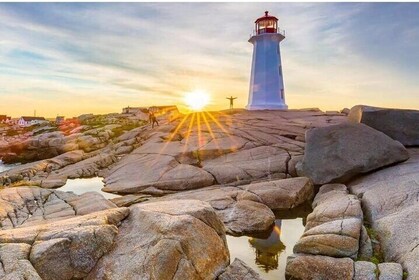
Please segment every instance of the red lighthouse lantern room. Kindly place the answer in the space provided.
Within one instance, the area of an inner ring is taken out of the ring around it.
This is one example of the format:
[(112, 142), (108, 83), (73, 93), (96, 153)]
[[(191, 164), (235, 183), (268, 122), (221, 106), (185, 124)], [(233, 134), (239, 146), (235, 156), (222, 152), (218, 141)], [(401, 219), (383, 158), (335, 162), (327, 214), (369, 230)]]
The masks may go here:
[(257, 35), (267, 33), (277, 33), (278, 27), (277, 23), (279, 19), (274, 16), (268, 15), (268, 11), (265, 11), (265, 16), (258, 18), (255, 22), (255, 28)]

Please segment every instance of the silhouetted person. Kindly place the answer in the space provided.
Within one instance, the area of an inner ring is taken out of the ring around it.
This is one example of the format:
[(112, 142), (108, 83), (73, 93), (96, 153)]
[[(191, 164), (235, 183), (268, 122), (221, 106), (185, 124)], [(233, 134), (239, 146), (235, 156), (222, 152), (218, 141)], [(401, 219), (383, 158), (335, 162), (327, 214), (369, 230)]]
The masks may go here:
[(149, 121), (152, 125), (152, 128), (154, 128), (154, 124), (158, 124), (156, 125), (159, 126), (159, 124), (156, 117), (153, 112), (150, 111), (149, 116)]
[(230, 100), (230, 109), (233, 109), (233, 105), (234, 99), (237, 99), (237, 97), (235, 97), (233, 98), (232, 96), (230, 97), (225, 98)]

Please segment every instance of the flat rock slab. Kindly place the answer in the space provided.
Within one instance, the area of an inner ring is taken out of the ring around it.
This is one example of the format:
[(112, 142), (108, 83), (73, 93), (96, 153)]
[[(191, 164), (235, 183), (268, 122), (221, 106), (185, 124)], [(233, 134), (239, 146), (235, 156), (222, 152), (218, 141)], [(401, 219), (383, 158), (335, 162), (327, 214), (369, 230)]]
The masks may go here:
[(262, 146), (221, 156), (215, 159), (209, 160), (203, 162), (203, 169), (212, 174), (216, 179), (219, 184), (227, 184), (231, 183), (244, 184), (240, 181), (248, 182), (250, 181), (268, 177), (275, 178), (285, 178), (287, 171), (287, 164), (291, 157), (287, 151), (280, 148), (269, 146)]
[(55, 190), (49, 190), (36, 187), (16, 187), (14, 188), (8, 188), (0, 190), (0, 225), (1, 229), (8, 229), (12, 228), (45, 223), (55, 220), (71, 218), (78, 215), (83, 215), (99, 211), (118, 207), (114, 204), (105, 198), (100, 194), (95, 192), (88, 192), (81, 195)]
[(172, 156), (167, 155), (145, 154), (130, 154), (124, 158), (110, 171), (110, 175), (105, 178), (105, 186), (102, 191), (124, 194), (135, 193), (147, 193), (147, 189), (158, 189), (168, 191), (181, 191), (208, 186), (213, 184), (214, 180), (213, 176), (201, 168), (186, 164), (181, 164)]
[(95, 265), (98, 260), (109, 250), (118, 231), (117, 227), (130, 211), (126, 208), (115, 208), (86, 215), (49, 223), (43, 225), (31, 226), (0, 231), (0, 260), (3, 265), (0, 274), (5, 279), (60, 279), (67, 280), (84, 278)]
[(393, 139), (398, 141), (407, 146), (419, 146), (419, 131), (418, 127), (419, 119), (419, 110), (390, 109), (360, 105), (356, 106), (352, 107), (348, 116), (350, 121), (363, 123), (375, 129), (384, 133)]
[(223, 273), (219, 275), (217, 279), (220, 280), (239, 280), (237, 279), (244, 280), (262, 280), (262, 279), (258, 273), (248, 266), (242, 261), (241, 260), (236, 258), (226, 269)]
[(225, 225), (229, 234), (238, 235), (266, 232), (273, 224), (275, 217), (271, 209), (276, 210), (280, 210), (291, 209), (298, 206), (311, 199), (313, 195), (313, 186), (309, 178), (299, 177), (287, 179), (270, 181), (239, 186), (214, 186), (190, 191), (167, 195), (158, 200), (163, 200), (196, 199), (208, 202), (215, 210)]
[(224, 227), (211, 206), (207, 203), (195, 200), (180, 200), (175, 203), (171, 201), (158, 202), (135, 205), (130, 207), (131, 212), (128, 218), (121, 225), (113, 247), (98, 263), (86, 279), (203, 279), (214, 279), (229, 263), (229, 255), (225, 238)]
[(289, 279), (304, 280), (332, 279), (335, 280), (352, 280), (354, 275), (354, 263), (352, 259), (348, 258), (334, 258), (325, 256), (303, 255), (293, 255), (287, 258), (287, 264), (285, 274)]
[(304, 156), (301, 164), (297, 165), (297, 173), (301, 176), (306, 176), (312, 179), (315, 184), (324, 184), (332, 182), (345, 182), (357, 175), (364, 173), (389, 165), (407, 160), (409, 157), (408, 152), (400, 142), (395, 141), (383, 133), (378, 131), (363, 124), (349, 123), (341, 123), (343, 124), (309, 130), (306, 134), (306, 147)]

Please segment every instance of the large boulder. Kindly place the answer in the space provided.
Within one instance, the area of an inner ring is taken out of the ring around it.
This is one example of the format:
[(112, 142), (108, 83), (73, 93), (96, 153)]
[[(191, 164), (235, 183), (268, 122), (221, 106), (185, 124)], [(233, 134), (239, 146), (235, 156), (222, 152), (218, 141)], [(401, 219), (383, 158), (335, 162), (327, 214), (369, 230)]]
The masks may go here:
[(345, 182), (356, 175), (368, 172), (395, 163), (404, 161), (409, 158), (408, 152), (401, 143), (393, 140), (381, 132), (362, 124), (346, 123), (325, 127), (312, 129), (306, 132), (306, 147), (304, 156), (302, 162), (297, 165), (297, 173), (301, 176), (306, 176), (312, 179), (315, 184), (323, 184), (331, 182)]
[(363, 123), (377, 130), (382, 132), (406, 146), (419, 146), (419, 131), (418, 127), (419, 119), (419, 111), (417, 110), (391, 109), (374, 107), (362, 105), (358, 105), (351, 108), (348, 118), (353, 122)]
[(224, 227), (211, 206), (207, 203), (195, 200), (180, 200), (175, 202), (171, 201), (156, 202), (131, 206), (131, 212), (128, 218), (121, 225), (113, 247), (106, 255), (102, 257), (94, 269), (88, 275), (87, 279), (199, 279), (214, 279), (229, 265), (229, 254), (226, 243)]

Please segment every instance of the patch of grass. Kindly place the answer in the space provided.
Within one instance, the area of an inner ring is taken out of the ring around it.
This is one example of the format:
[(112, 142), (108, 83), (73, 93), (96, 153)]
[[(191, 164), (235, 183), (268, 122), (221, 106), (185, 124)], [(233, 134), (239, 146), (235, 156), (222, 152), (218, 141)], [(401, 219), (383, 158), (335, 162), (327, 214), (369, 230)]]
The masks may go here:
[(379, 259), (375, 256), (373, 256), (370, 258), (370, 262), (375, 263), (373, 264), (378, 265), (380, 263), (381, 263)]
[(408, 272), (404, 271), (403, 274), (403, 280), (406, 280), (408, 276)]
[(374, 271), (375, 274), (378, 280), (379, 274), (380, 276), (380, 272), (378, 268), (378, 266)]
[(378, 240), (378, 235), (376, 231), (370, 227), (369, 226), (365, 226), (365, 227), (367, 231), (367, 233), (371, 239)]

